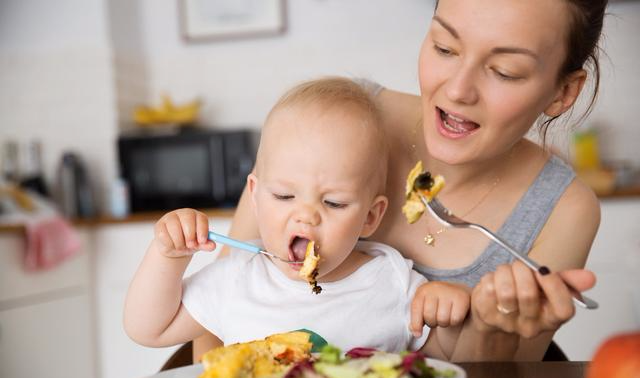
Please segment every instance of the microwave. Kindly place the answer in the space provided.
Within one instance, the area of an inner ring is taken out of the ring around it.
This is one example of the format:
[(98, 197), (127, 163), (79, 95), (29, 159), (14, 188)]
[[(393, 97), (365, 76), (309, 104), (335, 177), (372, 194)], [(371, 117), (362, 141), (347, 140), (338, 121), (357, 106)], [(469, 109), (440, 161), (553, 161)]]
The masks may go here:
[(167, 210), (185, 207), (202, 208), (235, 206), (244, 188), (247, 176), (253, 168), (257, 148), (258, 132), (249, 130), (227, 131), (210, 130), (197, 128), (183, 128), (175, 132), (162, 134), (143, 132), (125, 134), (118, 136), (118, 152), (121, 177), (129, 184), (129, 204), (132, 212)]

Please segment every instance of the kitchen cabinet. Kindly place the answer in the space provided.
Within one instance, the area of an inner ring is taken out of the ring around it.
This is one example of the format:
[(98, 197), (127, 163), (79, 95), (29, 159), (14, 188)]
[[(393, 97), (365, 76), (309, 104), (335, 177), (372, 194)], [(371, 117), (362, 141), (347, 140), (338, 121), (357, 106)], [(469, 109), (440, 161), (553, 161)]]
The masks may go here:
[[(89, 257), (84, 248), (81, 254), (63, 263), (54, 269), (41, 272), (25, 272), (22, 268), (24, 245), (22, 232), (0, 233), (0, 377), (23, 378), (40, 377), (81, 378), (95, 376), (94, 353), (94, 331), (92, 317), (92, 299), (90, 285)], [(87, 233), (80, 233), (85, 247), (87, 242)]]
[[(127, 336), (123, 329), (122, 320), (126, 291), (153, 235), (153, 221), (119, 224), (109, 224), (91, 227), (93, 236), (93, 251), (95, 270), (95, 287), (99, 358), (98, 363), (101, 368), (100, 378), (144, 377), (157, 372), (165, 361), (178, 347), (162, 348), (149, 348), (138, 345)], [(215, 259), (217, 252), (196, 254), (185, 274), (190, 275)], [(231, 218), (210, 218), (210, 227), (220, 233), (227, 234), (230, 227)]]
[(601, 207), (602, 213), (600, 228), (593, 245), (586, 267), (597, 273), (596, 287), (589, 292), (589, 296), (599, 302), (600, 308), (596, 310), (588, 310), (578, 309), (575, 317), (561, 328), (554, 338), (571, 360), (590, 360), (598, 346), (607, 338), (616, 333), (640, 329), (640, 270), (640, 200), (636, 197), (621, 199), (609, 199), (602, 201)]

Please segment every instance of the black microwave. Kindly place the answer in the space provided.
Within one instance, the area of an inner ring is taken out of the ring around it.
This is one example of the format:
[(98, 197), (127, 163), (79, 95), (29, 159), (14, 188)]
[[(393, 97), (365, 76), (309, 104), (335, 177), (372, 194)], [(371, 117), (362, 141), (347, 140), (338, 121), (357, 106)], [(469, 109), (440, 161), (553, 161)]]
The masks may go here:
[(205, 208), (235, 206), (245, 186), (247, 176), (252, 170), (257, 149), (258, 132), (249, 130), (229, 131), (208, 130), (197, 128), (186, 128), (175, 132), (162, 134), (143, 132), (124, 134), (118, 137), (118, 148), (120, 172), (129, 185), (130, 208), (132, 212), (168, 210), (184, 207)]

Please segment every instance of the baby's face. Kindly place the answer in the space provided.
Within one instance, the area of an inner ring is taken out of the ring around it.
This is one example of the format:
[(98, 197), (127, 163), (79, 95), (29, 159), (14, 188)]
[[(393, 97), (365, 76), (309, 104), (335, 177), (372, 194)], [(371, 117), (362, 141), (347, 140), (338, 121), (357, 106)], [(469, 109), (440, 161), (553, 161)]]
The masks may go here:
[[(362, 143), (364, 130), (355, 116), (346, 114), (293, 111), (287, 109), (272, 116), (262, 138), (261, 151), (255, 177), (250, 177), (249, 184), (253, 199), (261, 237), (267, 250), (289, 260), (303, 261), (305, 240), (315, 240), (322, 258), (319, 268), (319, 278), (328, 274), (342, 264), (352, 251), (359, 237), (372, 232), (370, 225), (372, 218), (370, 211), (375, 202), (381, 200), (371, 182), (372, 171), (380, 167), (371, 167), (371, 154), (375, 152), (369, 143)], [(300, 264), (279, 264), (280, 268), (291, 278), (296, 278)], [(378, 220), (374, 217), (375, 227)]]

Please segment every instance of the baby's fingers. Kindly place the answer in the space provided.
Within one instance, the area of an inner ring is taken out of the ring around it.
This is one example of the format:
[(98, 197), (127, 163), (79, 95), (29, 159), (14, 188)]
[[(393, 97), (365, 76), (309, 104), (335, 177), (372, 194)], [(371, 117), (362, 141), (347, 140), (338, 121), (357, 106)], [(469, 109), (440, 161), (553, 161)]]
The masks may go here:
[(176, 212), (179, 219), (182, 230), (184, 241), (186, 248), (191, 249), (195, 249), (198, 245), (196, 234), (196, 229), (197, 217), (198, 213), (192, 209), (182, 209)]
[(425, 297), (424, 295), (419, 295), (420, 291), (418, 290), (412, 301), (411, 306), (411, 310), (410, 329), (414, 336), (418, 337), (421, 336), (424, 323), (423, 313)]
[(187, 249), (184, 234), (183, 228), (180, 222), (179, 218), (176, 214), (172, 214), (165, 223), (165, 226), (168, 233), (176, 250), (183, 250)]
[(207, 216), (203, 213), (198, 212), (196, 215), (196, 232), (197, 242), (200, 249), (208, 251), (212, 251), (216, 248), (216, 244), (208, 239), (209, 225)]

